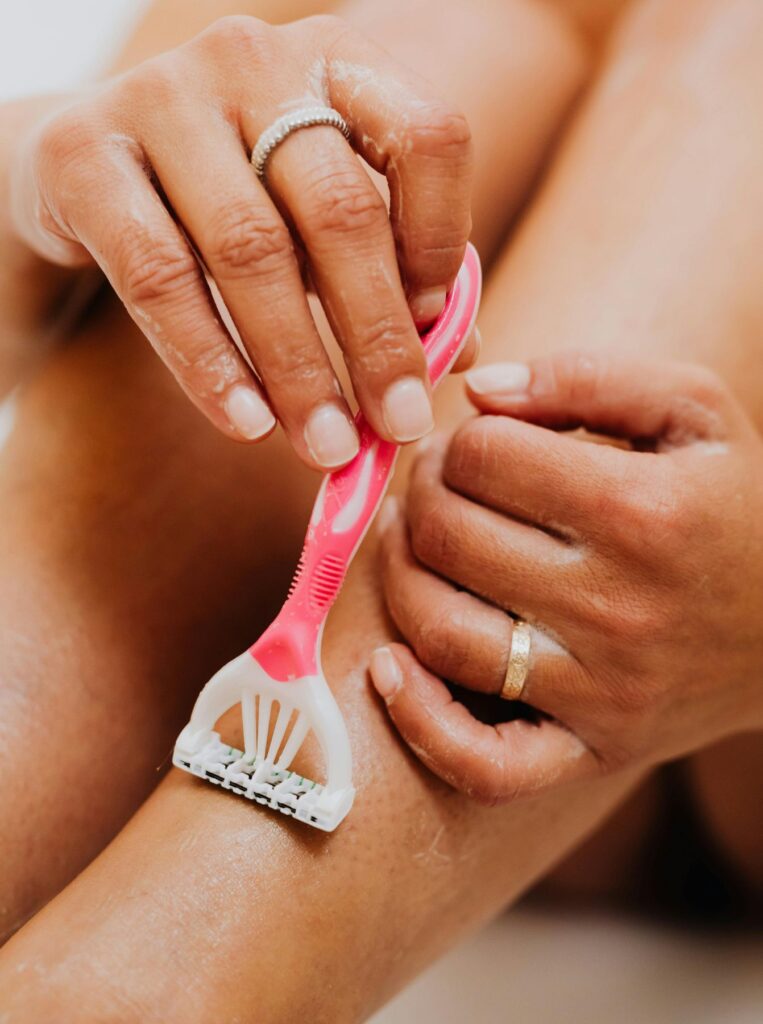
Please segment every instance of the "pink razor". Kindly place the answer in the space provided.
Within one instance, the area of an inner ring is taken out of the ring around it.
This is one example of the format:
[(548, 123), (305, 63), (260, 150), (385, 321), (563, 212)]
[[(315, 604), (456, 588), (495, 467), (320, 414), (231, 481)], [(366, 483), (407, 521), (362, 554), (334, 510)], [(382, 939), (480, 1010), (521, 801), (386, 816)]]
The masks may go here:
[[(360, 413), (355, 419), (360, 439), (360, 452), (347, 466), (326, 476), (316, 498), (301, 557), (286, 600), (278, 616), (256, 643), (218, 672), (201, 691), (188, 724), (177, 739), (172, 762), (184, 770), (325, 831), (333, 831), (350, 810), (354, 797), (351, 749), (342, 714), (322, 672), (320, 655), (323, 627), (353, 557), (369, 527), (389, 485), (399, 448), (393, 443), (381, 440)], [(476, 250), (468, 245), (465, 259), (441, 316), (422, 339), (433, 387), (449, 372), (475, 322), (481, 290), (481, 270)], [(322, 785), (288, 770), (310, 730), (314, 732), (324, 756), (326, 780)], [(236, 703), (241, 705), (244, 751), (225, 745), (214, 728), (219, 718)]]

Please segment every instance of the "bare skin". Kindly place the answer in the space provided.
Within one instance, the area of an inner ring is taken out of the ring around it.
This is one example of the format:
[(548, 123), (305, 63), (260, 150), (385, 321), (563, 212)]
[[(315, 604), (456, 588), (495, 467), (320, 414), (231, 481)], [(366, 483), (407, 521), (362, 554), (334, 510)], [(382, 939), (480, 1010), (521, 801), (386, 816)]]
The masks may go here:
[[(134, 355), (135, 339), (110, 307), (80, 332), (76, 351), (58, 355), (23, 400), (15, 434), (0, 463), (0, 480), (6, 509), (3, 564), (18, 568), (3, 574), (3, 648), (11, 652), (0, 702), (7, 741), (3, 747), (4, 778), (23, 777), (24, 799), (7, 803), (2, 845), (2, 935), (7, 935), (70, 880), (118, 830), (154, 784), (192, 696), (215, 668), (256, 636), (278, 605), (294, 562), (316, 477), (298, 470), (276, 436), (260, 451), (217, 442), (209, 429), (187, 434), (192, 420), (169, 400), (166, 373)], [(522, 3), (513, 13), (500, 13), (500, 28), (523, 40), (521, 61), (507, 66), (501, 33), (482, 23), (472, 26), (482, 49), (496, 43), (495, 66), (509, 68), (496, 94), (475, 67), (456, 60), (465, 23), (439, 36), (442, 58), (428, 50), (433, 75), (454, 67), (477, 132), (485, 138), (499, 105), (515, 120), (513, 144), (492, 145), (475, 166), (480, 195), (500, 186), (505, 218), (515, 212), (580, 83), (582, 60), (568, 29)], [(128, 732), (142, 739), (108, 788), (85, 792), (73, 781), (105, 773), (112, 750), (124, 747)], [(56, 774), (27, 777), (22, 755), (33, 735), (59, 763)], [(66, 636), (63, 650), (50, 646), (50, 660), (18, 639), (40, 631), (43, 608), (48, 636)], [(496, 219), (484, 201), (474, 226), (488, 253), (496, 244)], [(53, 434), (47, 433), (48, 415), (33, 412), (60, 390), (62, 397)], [(49, 521), (47, 493), (63, 496), (48, 544), (37, 536)], [(393, 45), (400, 32), (393, 10), (386, 25), (377, 20), (375, 31)], [(49, 593), (51, 563), (58, 567), (56, 579), (74, 579), (54, 602)], [(147, 42), (139, 37), (128, 50), (136, 57), (146, 57)], [(12, 581), (23, 578), (28, 604), (19, 603)], [(193, 580), (183, 581), (183, 565), (193, 563)], [(78, 623), (74, 641), (69, 617), (74, 609)], [(168, 525), (177, 547), (166, 550)], [(134, 624), (126, 632), (119, 624), (125, 615)], [(549, 85), (544, 93), (534, 87), (542, 77)], [(188, 598), (182, 610), (176, 606), (179, 592)], [(86, 721), (87, 743), (78, 741)], [(279, 539), (260, 544), (273, 531)], [(26, 484), (34, 465), (34, 486)]]
[[(371, 673), (399, 730), (432, 771), (461, 790), (492, 804), (625, 764), (649, 766), (677, 759), (729, 736), (763, 729), (763, 439), (718, 376), (696, 365), (592, 351), (562, 353), (521, 364), (486, 365), (466, 375), (472, 401), (485, 414), (465, 422), (446, 444), (433, 445), (416, 461), (402, 511), (396, 504), (382, 511), (384, 587), (389, 610), (411, 649), (397, 645), (374, 652)], [(492, 727), (473, 718), (442, 680), (484, 693), (501, 695), (516, 628), (512, 614), (523, 618), (531, 636), (529, 675), (514, 696), (548, 716), (532, 728), (521, 718)], [(627, 448), (584, 442), (567, 430), (579, 426), (631, 443)]]
[[(103, 856), (6, 946), (2, 987), (8, 1020), (30, 1021), (50, 1011), (66, 1019), (168, 1020), (289, 1020), (307, 1012), (314, 1021), (361, 1020), (457, 935), (477, 925), (535, 879), (603, 815), (633, 780), (625, 776), (513, 806), (501, 821), (464, 798), (456, 797), (407, 756), (369, 692), (365, 671), (369, 648), (390, 636), (371, 548), (353, 571), (326, 637), (326, 669), (349, 724), (361, 793), (348, 825), (331, 837), (315, 835), (173, 772)], [(259, 628), (247, 594), (266, 593), (248, 528), (216, 552), (217, 586), (209, 579), (218, 613), (206, 595), (204, 613), (210, 636), (216, 636), (238, 602), (248, 621), (234, 628), (241, 644)], [(191, 496), (200, 470), (207, 476), (205, 508), (214, 524), (257, 515), (256, 471), (214, 468), (226, 442), (215, 440), (206, 451), (216, 453), (202, 469), (198, 457), (183, 461), (185, 482), (173, 475), (171, 493)], [(145, 633), (123, 632), (109, 602), (105, 635), (91, 638), (118, 667), (126, 656), (121, 644), (143, 646)], [(124, 731), (111, 767), (104, 751), (91, 773), (101, 778), (134, 757), (147, 759), (145, 737)], [(194, 452), (202, 431), (167, 387), (162, 415), (180, 424), (186, 450)], [(114, 351), (129, 351), (125, 367), (143, 364), (144, 385), (155, 386), (149, 360), (129, 328), (113, 341)], [(193, 575), (200, 565), (199, 530), (190, 543), (184, 530), (173, 537), (177, 562)], [(78, 393), (78, 405), (98, 391), (114, 362), (107, 360), (99, 373), (90, 347), (85, 390)], [(161, 630), (178, 599), (151, 602)], [(304, 969), (280, 971), (284, 957), (301, 955), (306, 954)], [(61, 732), (67, 721), (41, 724), (40, 742)], [(99, 430), (107, 447), (120, 430), (117, 419)], [(174, 637), (181, 658), (186, 659), (181, 624), (162, 644)], [(251, 935), (260, 952), (229, 939), (234, 934)], [(55, 966), (49, 955), (56, 944), (66, 959)], [(95, 911), (96, 891), (115, 895), (107, 900)], [(33, 975), (15, 971), (19, 963), (33, 964)], [(268, 441), (277, 462), (286, 449)], [(166, 542), (166, 528), (158, 522), (156, 540)], [(79, 343), (57, 367), (83, 352)], [(242, 589), (238, 598), (229, 589), (233, 578)], [(81, 721), (71, 720), (71, 728), (81, 735)], [(321, 771), (307, 760), (305, 771)], [(128, 371), (132, 391), (139, 383)], [(267, 937), (267, 954), (257, 936)], [(57, 392), (63, 378), (49, 384)], [(311, 948), (320, 933), (320, 950)]]
[[(584, 785), (572, 783), (546, 795), (489, 811), (468, 803), (419, 770), (392, 737), (380, 709), (369, 701), (362, 673), (371, 647), (389, 638), (369, 550), (353, 574), (327, 635), (327, 668), (351, 724), (365, 798), (342, 831), (330, 841), (309, 835), (186, 779), (169, 778), (106, 853), (6, 948), (5, 961), (10, 1019), (29, 1020), (55, 1012), (73, 1019), (113, 1019), (116, 1006), (121, 1020), (238, 1018), (281, 1021), (310, 1012), (312, 1020), (359, 1020), (442, 947), (519, 893), (624, 793), (634, 780), (619, 773)], [(590, 331), (594, 313), (575, 302), (560, 325), (555, 304), (537, 301), (546, 273), (562, 279), (570, 267), (550, 220), (540, 215), (527, 229), (515, 259), (523, 271), (523, 289), (494, 284), (484, 310), (505, 355), (513, 345), (550, 345), (560, 334)], [(566, 185), (556, 183), (556, 196), (577, 195), (583, 181), (605, 175), (609, 164), (595, 144), (582, 145), (579, 135), (576, 163)], [(668, 242), (654, 227), (629, 245), (621, 274), (632, 279), (635, 267), (646, 274)], [(612, 252), (622, 252), (621, 225), (610, 222), (597, 259), (588, 254), (588, 273), (614, 274)], [(683, 308), (660, 307), (666, 333), (682, 337)], [(598, 127), (620, 124), (623, 111), (616, 107), (599, 114)], [(243, 504), (222, 493), (214, 506), (240, 515)], [(449, 419), (460, 411), (452, 390), (443, 407)], [(572, 240), (583, 236), (571, 213), (565, 226)], [(83, 385), (98, 394), (108, 369)], [(635, 174), (626, 195), (638, 194), (643, 178)], [(128, 333), (113, 343), (117, 353), (130, 344)], [(303, 901), (295, 899), (294, 877), (305, 887)], [(194, 449), (184, 445), (187, 469)], [(58, 365), (79, 354), (76, 347)], [(299, 970), (281, 970), (286, 961)]]
[[(570, 783), (553, 793), (491, 811), (477, 808), (419, 771), (391, 737), (379, 708), (368, 699), (363, 673), (370, 647), (389, 636), (369, 551), (353, 573), (327, 635), (327, 667), (353, 731), (353, 743), (362, 777), (362, 799), (345, 828), (330, 841), (315, 837), (183, 778), (170, 777), (107, 852), (7, 947), (5, 955), (10, 1007), (16, 997), (17, 1020), (31, 1020), (63, 1007), (74, 1021), (86, 995), (88, 1020), (106, 1018), (119, 1006), (121, 1019), (207, 1019), (212, 1010), (222, 1018), (282, 1020), (310, 1010), (313, 1019), (352, 1020), (360, 1019), (447, 943), (528, 885), (630, 785), (634, 779), (617, 773), (584, 785)], [(484, 310), (501, 338), (554, 335), (554, 305), (523, 306), (506, 289), (495, 288)], [(293, 948), (312, 950), (302, 973), (276, 971)], [(296, 871), (306, 890), (301, 902), (285, 896)], [(26, 964), (43, 970), (45, 981), (30, 994)], [(569, 186), (592, 169), (583, 155)], [(316, 983), (329, 969), (335, 987), (329, 992)], [(176, 950), (170, 991), (165, 957)], [(252, 934), (255, 951), (231, 937)], [(322, 926), (324, 906), (331, 906), (331, 931)], [(528, 228), (523, 243), (532, 253), (535, 229)], [(99, 381), (88, 375), (82, 387), (98, 389)], [(243, 863), (255, 883), (242, 884)], [(363, 613), (364, 633), (356, 631), (357, 616)], [(315, 1012), (315, 991), (324, 992)], [(116, 351), (130, 342), (115, 339)]]
[[(35, 255), (59, 267), (98, 267), (190, 400), (227, 436), (250, 443), (265, 438), (280, 421), (300, 457), (313, 468), (335, 468), (356, 455), (358, 441), (346, 399), (311, 317), (301, 271), (307, 271), (344, 356), (356, 400), (380, 436), (403, 443), (418, 439), (433, 428), (429, 387), (416, 329), (435, 320), (459, 267), (469, 233), (473, 154), (470, 125), (453, 100), (393, 58), (352, 22), (327, 15), (275, 25), (247, 15), (219, 18), (192, 39), (79, 93), (10, 106), (3, 116), (7, 166), (0, 175), (5, 250)], [(491, 28), (498, 42), (530, 24), (521, 47), (508, 47), (512, 70), (497, 74), (532, 88), (541, 66), (534, 54), (560, 20), (553, 14), (514, 0), (508, 15), (497, 5), (477, 14), (457, 10), (447, 25), (448, 39), (479, 45)], [(268, 125), (305, 108), (333, 107), (344, 117), (352, 146), (335, 129), (318, 125), (289, 137), (269, 156), (264, 179), (254, 176), (247, 157)], [(390, 215), (352, 147), (383, 180), (390, 193)], [(511, 164), (500, 166), (509, 185), (492, 193), (507, 216), (512, 206), (501, 201), (516, 185)], [(542, 115), (519, 150), (538, 148), (547, 119)], [(555, 110), (558, 86), (544, 84), (543, 108)], [(220, 318), (208, 282), (225, 301), (229, 317)], [(494, 42), (492, 67), (500, 69), (506, 56)], [(434, 51), (441, 62), (449, 57), (447, 48)], [(392, 12), (385, 10), (380, 24), (389, 25)], [(564, 85), (566, 70), (553, 76)], [(431, 21), (428, 4), (418, 8)], [(437, 44), (423, 25), (429, 45)]]

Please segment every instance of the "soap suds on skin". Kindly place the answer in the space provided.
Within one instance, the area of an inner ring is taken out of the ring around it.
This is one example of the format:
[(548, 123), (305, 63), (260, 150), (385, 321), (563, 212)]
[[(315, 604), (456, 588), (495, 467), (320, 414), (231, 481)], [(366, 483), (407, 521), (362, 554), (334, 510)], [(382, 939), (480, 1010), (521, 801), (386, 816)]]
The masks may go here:
[(375, 151), (381, 154), (394, 154), (398, 157), (410, 151), (413, 144), (408, 131), (411, 112), (429, 106), (417, 94), (408, 89), (395, 77), (382, 75), (377, 70), (342, 60), (332, 60), (328, 67), (329, 79), (350, 86), (350, 92), (347, 102), (347, 113), (350, 120), (355, 121), (355, 102), (365, 89), (373, 90), (373, 101), (376, 106), (387, 105), (387, 120), (392, 126), (383, 136), (375, 141)]

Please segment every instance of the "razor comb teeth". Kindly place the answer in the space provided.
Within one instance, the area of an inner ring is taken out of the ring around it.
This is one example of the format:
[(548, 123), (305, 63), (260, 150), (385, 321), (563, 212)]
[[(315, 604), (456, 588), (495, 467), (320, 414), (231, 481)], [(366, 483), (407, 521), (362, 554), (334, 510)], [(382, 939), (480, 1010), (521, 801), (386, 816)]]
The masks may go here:
[(310, 601), (317, 610), (322, 610), (331, 604), (342, 584), (345, 572), (344, 561), (331, 553), (323, 557), (316, 567), (310, 583)]

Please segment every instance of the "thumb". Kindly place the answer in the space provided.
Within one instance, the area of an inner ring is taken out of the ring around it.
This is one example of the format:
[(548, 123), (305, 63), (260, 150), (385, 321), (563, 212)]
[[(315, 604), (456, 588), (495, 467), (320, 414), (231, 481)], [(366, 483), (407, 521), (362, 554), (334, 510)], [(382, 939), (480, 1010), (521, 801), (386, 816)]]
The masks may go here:
[(607, 353), (566, 351), (525, 363), (499, 363), (480, 367), (466, 374), (467, 393), (472, 402), (481, 412), (506, 415), (556, 429), (571, 429), (582, 426), (592, 431), (632, 439), (660, 440), (671, 446), (682, 446), (697, 440), (721, 440), (734, 431), (741, 414), (733, 398), (720, 378), (706, 368), (680, 362), (653, 360)]

